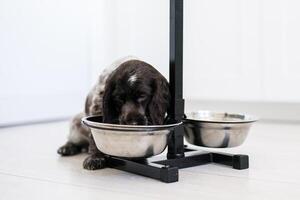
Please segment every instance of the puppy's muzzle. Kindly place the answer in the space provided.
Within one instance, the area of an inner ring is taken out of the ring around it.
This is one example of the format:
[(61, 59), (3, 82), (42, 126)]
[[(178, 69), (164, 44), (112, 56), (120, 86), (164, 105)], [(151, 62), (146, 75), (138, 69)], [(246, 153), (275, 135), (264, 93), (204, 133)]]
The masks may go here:
[(129, 114), (120, 117), (120, 124), (129, 125), (148, 125), (148, 121), (146, 116), (138, 114), (133, 114), (129, 113)]

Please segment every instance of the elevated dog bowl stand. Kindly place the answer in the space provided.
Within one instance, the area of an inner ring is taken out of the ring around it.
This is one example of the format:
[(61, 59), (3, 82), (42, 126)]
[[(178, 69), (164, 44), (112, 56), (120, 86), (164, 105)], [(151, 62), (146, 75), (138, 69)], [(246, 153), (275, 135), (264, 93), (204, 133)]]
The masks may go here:
[[(178, 181), (178, 170), (184, 168), (192, 167), (210, 163), (216, 163), (230, 166), (234, 169), (247, 169), (249, 166), (249, 160), (247, 155), (234, 155), (222, 153), (209, 152), (188, 148), (184, 143), (184, 133), (183, 124), (174, 129), (171, 134), (168, 143), (168, 149), (167, 158), (161, 158), (161, 156), (156, 156), (146, 160), (133, 160), (109, 156), (106, 157), (107, 166), (113, 168), (141, 175), (159, 180), (163, 182), (169, 183)], [(181, 121), (184, 114), (184, 101), (182, 93), (183, 88), (183, 69), (182, 65), (183, 57), (183, 0), (170, 0), (170, 54), (169, 77), (170, 87), (172, 98), (169, 113), (169, 118), (172, 120)]]

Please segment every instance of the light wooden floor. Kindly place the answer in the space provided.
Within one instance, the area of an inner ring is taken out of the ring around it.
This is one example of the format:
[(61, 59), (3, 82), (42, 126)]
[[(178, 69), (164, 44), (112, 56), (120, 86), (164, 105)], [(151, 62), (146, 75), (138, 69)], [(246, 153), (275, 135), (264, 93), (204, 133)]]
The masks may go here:
[(73, 199), (156, 199), (197, 199), (202, 200), (211, 199), (215, 200), (220, 199), (259, 199), (282, 199), (300, 199), (300, 125), (288, 124), (257, 123), (253, 128), (245, 144), (240, 147), (226, 150), (228, 152), (249, 154), (250, 158), (250, 169), (242, 171), (234, 170), (228, 167), (212, 164), (180, 170), (180, 182), (169, 184), (162, 183), (158, 181), (117, 170), (109, 169), (94, 171), (89, 171), (82, 169), (82, 162), (86, 155), (82, 155), (71, 157), (61, 157), (56, 154), (56, 149), (64, 143), (68, 130), (68, 122), (61, 122), (57, 123), (45, 124), (11, 128), (0, 129), (0, 200), (21, 199)]

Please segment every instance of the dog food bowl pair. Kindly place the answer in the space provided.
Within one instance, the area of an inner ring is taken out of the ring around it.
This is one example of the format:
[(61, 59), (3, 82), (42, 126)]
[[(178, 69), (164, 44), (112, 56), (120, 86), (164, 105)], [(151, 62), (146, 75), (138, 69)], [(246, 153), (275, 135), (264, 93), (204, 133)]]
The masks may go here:
[[(102, 123), (102, 116), (83, 117), (82, 122), (91, 129), (91, 131), (98, 149), (103, 153), (114, 156), (130, 158), (145, 158), (160, 154), (166, 149), (169, 134), (174, 128), (182, 123), (173, 123), (161, 125), (152, 125), (148, 126), (138, 125), (123, 125)], [(245, 140), (248, 134), (250, 127), (256, 120), (254, 117), (246, 115), (222, 113), (206, 111), (200, 111), (187, 114), (183, 121), (186, 141), (192, 144), (207, 147), (221, 148), (228, 147), (233, 147), (241, 145)]]

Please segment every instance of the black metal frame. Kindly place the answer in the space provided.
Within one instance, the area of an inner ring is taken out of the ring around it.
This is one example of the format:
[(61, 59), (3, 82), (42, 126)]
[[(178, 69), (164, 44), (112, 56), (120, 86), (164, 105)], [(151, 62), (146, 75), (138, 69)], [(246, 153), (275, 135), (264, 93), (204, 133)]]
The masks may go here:
[[(132, 160), (110, 156), (106, 157), (107, 166), (113, 168), (141, 175), (159, 180), (163, 182), (169, 183), (178, 181), (178, 169), (191, 167), (211, 163), (216, 163), (231, 166), (235, 169), (247, 169), (249, 166), (249, 159), (247, 155), (234, 155), (222, 153), (210, 152), (201, 151), (189, 148), (184, 145), (184, 133), (183, 126), (179, 125), (171, 134), (168, 143), (168, 149), (167, 158), (162, 159), (158, 156), (149, 159), (141, 160)], [(170, 62), (169, 75), (170, 89), (172, 98), (169, 113), (169, 119), (173, 121), (180, 121), (184, 115), (184, 100), (182, 96), (183, 78), (183, 69), (182, 65), (183, 59), (183, 0), (170, 0)]]
[(210, 163), (215, 163), (230, 166), (234, 169), (242, 170), (243, 169), (247, 169), (249, 166), (249, 159), (247, 155), (239, 155), (241, 154), (233, 155), (224, 153), (210, 152), (201, 151), (190, 149), (184, 148), (185, 152), (185, 156), (180, 158), (170, 159), (164, 159), (160, 160), (161, 157), (154, 157), (149, 159), (141, 160), (132, 160), (110, 156), (106, 158), (107, 166), (113, 168), (129, 172), (148, 177), (159, 180), (163, 182), (168, 183), (177, 182), (179, 177), (178, 170), (184, 168), (192, 167)]

